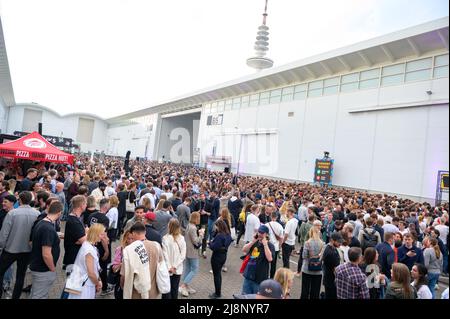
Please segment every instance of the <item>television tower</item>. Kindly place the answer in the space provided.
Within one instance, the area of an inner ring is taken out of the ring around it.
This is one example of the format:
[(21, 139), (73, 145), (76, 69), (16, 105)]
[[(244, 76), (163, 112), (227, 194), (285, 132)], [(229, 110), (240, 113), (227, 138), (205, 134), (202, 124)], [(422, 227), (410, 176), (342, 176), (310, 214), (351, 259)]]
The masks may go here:
[(266, 25), (268, 13), (267, 12), (268, 0), (265, 0), (265, 10), (263, 14), (263, 21), (262, 25), (258, 27), (258, 31), (254, 48), (255, 50), (255, 57), (247, 59), (247, 65), (259, 71), (268, 68), (272, 67), (274, 62), (269, 58), (265, 57), (269, 48), (269, 31), (268, 33), (269, 27)]

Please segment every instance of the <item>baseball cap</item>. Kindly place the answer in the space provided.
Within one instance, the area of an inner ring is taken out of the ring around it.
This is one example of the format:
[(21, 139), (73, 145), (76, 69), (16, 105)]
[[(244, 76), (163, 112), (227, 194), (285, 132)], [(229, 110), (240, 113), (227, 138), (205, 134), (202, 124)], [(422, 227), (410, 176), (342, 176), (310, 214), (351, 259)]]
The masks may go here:
[(17, 200), (15, 196), (13, 195), (8, 195), (3, 198), (13, 203), (16, 203)]
[(151, 221), (157, 220), (156, 219), (156, 214), (153, 212), (148, 212), (145, 214), (145, 218)]
[(342, 234), (339, 232), (333, 232), (331, 235), (331, 239), (334, 241), (341, 243), (343, 243), (344, 240)]
[(282, 299), (283, 295), (282, 288), (280, 283), (272, 279), (269, 279), (262, 282), (261, 281), (257, 295), (273, 299)]
[(261, 225), (258, 230), (259, 233), (269, 233), (269, 228), (267, 226), (263, 225)]

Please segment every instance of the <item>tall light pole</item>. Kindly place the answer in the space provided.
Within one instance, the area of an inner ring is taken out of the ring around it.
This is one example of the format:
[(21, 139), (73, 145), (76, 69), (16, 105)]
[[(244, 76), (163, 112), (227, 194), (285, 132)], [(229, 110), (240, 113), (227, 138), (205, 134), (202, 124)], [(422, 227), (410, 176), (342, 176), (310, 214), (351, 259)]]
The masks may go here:
[(262, 25), (258, 27), (258, 31), (254, 48), (255, 50), (255, 57), (250, 57), (252, 58), (247, 59), (247, 65), (259, 71), (260, 70), (272, 67), (274, 63), (270, 58), (265, 57), (269, 48), (269, 31), (268, 33), (269, 28), (267, 25), (267, 17), (268, 15), (267, 10), (268, 4), (268, 0), (265, 0), (265, 9), (263, 15), (263, 20)]

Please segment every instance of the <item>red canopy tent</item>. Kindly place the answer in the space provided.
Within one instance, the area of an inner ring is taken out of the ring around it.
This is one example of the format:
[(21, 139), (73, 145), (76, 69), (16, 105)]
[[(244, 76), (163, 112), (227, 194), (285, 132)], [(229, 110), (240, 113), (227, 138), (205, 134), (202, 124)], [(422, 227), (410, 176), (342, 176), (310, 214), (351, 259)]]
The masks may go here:
[(34, 132), (30, 134), (13, 141), (0, 144), (0, 157), (5, 157), (9, 158), (33, 160), (37, 161), (52, 162), (62, 164), (73, 164), (74, 160), (74, 156), (58, 149), (58, 148), (51, 144), (37, 132)]

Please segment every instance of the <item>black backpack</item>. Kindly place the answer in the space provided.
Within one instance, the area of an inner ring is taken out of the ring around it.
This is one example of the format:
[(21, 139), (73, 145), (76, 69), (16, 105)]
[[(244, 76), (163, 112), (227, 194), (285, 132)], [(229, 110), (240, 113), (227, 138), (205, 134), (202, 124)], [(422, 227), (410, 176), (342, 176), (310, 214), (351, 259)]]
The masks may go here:
[(375, 247), (378, 243), (378, 238), (376, 235), (377, 232), (374, 228), (370, 234), (367, 229), (364, 229), (363, 232), (363, 237), (361, 242), (361, 246), (363, 253), (367, 247)]

